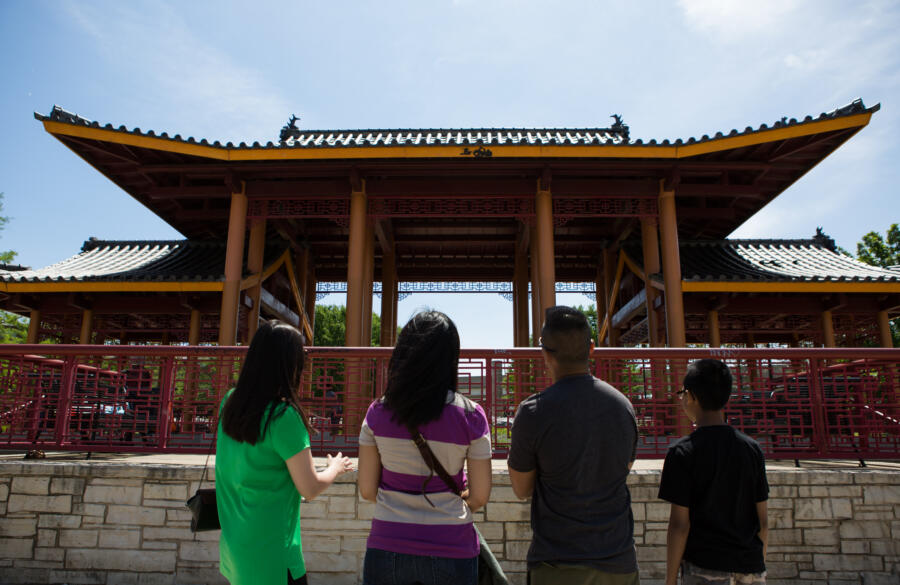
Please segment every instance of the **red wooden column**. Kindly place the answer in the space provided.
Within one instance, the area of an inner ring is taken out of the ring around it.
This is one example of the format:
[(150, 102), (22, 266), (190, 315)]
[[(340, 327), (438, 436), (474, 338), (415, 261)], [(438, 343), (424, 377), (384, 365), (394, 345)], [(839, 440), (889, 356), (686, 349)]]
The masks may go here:
[(663, 179), (661, 180), (659, 198), (660, 230), (662, 249), (662, 260), (665, 289), (667, 333), (667, 346), (672, 347), (686, 347), (686, 341), (679, 246), (675, 200), (675, 190), (665, 190)]
[(890, 348), (893, 347), (893, 338), (891, 332), (888, 310), (882, 310), (878, 312), (877, 316), (879, 331), (880, 342), (881, 346)]
[(82, 318), (82, 322), (79, 339), (79, 344), (90, 344), (91, 340), (93, 320), (93, 309), (83, 309)]
[(240, 295), (240, 290), (247, 210), (246, 185), (242, 180), (240, 191), (232, 193), (229, 218), (225, 266), (225, 279), (222, 296), (218, 345), (232, 345), (236, 344), (238, 314)]
[(720, 329), (719, 324), (718, 311), (713, 309), (708, 312), (709, 343), (711, 347), (720, 347), (721, 345)]
[(37, 309), (32, 309), (30, 313), (30, 319), (26, 342), (29, 344), (35, 344), (39, 342), (41, 319), (41, 311)]
[[(617, 265), (617, 250), (613, 247), (607, 247), (603, 253), (603, 281), (604, 301), (603, 312), (604, 318), (609, 320), (609, 324), (607, 334), (607, 346), (612, 347), (617, 347), (619, 342), (618, 335), (618, 329), (612, 326), (612, 314), (614, 314), (615, 308), (609, 309), (609, 304), (616, 294), (614, 289), (615, 285)], [(598, 321), (601, 313), (598, 307)], [(598, 324), (598, 333), (600, 328)]]
[(346, 331), (345, 338), (347, 346), (356, 347), (363, 345), (363, 320), (366, 273), (367, 196), (364, 190), (364, 181), (360, 179), (358, 189), (351, 191), (348, 252)]
[(374, 227), (371, 222), (367, 221), (366, 236), (365, 265), (365, 279), (363, 317), (363, 341), (362, 345), (368, 347), (372, 345), (372, 319), (373, 297), (374, 269)]
[(260, 315), (260, 301), (262, 285), (261, 281), (264, 261), (266, 219), (256, 219), (251, 222), (247, 263), (248, 270), (250, 274), (259, 278), (256, 284), (249, 289), (247, 293), (253, 304), (248, 314), (247, 331), (247, 344), (252, 339), (258, 327)]
[(201, 328), (201, 315), (200, 311), (192, 308), (190, 316), (190, 326), (188, 340), (189, 345), (195, 346), (200, 344)]
[(537, 249), (539, 260), (538, 265), (539, 269), (538, 273), (540, 284), (540, 313), (542, 318), (546, 309), (556, 305), (555, 292), (555, 259), (554, 242), (552, 197), (549, 187), (549, 181), (541, 178), (538, 182), (538, 190), (536, 196), (536, 221)]
[(397, 280), (395, 254), (393, 249), (382, 249), (382, 282), (380, 347), (392, 347), (396, 336), (397, 306)]
[(829, 348), (836, 347), (833, 322), (832, 311), (828, 310), (824, 310), (821, 315), (822, 322), (823, 340), (824, 346)]
[(541, 311), (540, 269), (540, 260), (537, 243), (536, 228), (532, 227), (530, 231), (529, 248), (530, 246), (530, 274), (532, 302), (531, 301), (532, 323), (531, 329), (532, 337), (531, 342), (532, 346), (537, 346), (539, 341), (542, 324), (543, 315)]
[(657, 218), (641, 218), (641, 226), (644, 274), (645, 274), (644, 284), (646, 296), (646, 305), (649, 346), (654, 347), (659, 347), (657, 315), (655, 308), (655, 301), (657, 297), (657, 292), (651, 281), (651, 275), (661, 271), (657, 222)]
[(514, 338), (513, 342), (515, 347), (527, 347), (529, 330), (528, 313), (528, 270), (526, 249), (522, 246), (517, 246), (514, 260), (513, 293), (513, 306)]

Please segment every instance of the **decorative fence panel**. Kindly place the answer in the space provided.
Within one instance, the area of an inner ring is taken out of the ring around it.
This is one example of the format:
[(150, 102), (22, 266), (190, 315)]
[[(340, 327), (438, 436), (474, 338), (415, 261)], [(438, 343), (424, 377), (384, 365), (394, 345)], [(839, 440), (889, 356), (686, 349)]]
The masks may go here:
[[(714, 356), (727, 362), (734, 375), (733, 393), (726, 412), (729, 422), (758, 440), (769, 458), (859, 458), (900, 459), (900, 349), (601, 349), (594, 352), (592, 373), (618, 387), (634, 404), (640, 435), (638, 457), (662, 458), (671, 443), (692, 430), (676, 399), (687, 365), (694, 359)], [(246, 347), (9, 345), (0, 347), (0, 449), (32, 449), (101, 452), (206, 452), (215, 436), (220, 399), (236, 382)], [(359, 426), (371, 401), (382, 394), (387, 382), (390, 348), (324, 348), (308, 347), (300, 399), (318, 432), (312, 439), (314, 454), (333, 452), (356, 453)], [(538, 349), (486, 350), (461, 350), (458, 390), (482, 405), (489, 418), (496, 457), (507, 453), (516, 407), (524, 398), (547, 387), (551, 382)]]

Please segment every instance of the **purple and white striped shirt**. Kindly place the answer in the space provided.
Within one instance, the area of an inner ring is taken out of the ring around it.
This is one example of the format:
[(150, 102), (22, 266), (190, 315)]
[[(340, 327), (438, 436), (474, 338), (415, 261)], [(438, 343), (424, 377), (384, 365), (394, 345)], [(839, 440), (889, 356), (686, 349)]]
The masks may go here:
[[(371, 548), (406, 554), (452, 558), (471, 558), (478, 555), (479, 545), (472, 523), (472, 514), (465, 502), (452, 492), (436, 474), (429, 480), (425, 490), (434, 507), (422, 496), (422, 487), (429, 474), (429, 470), (406, 427), (391, 419), (392, 414), (379, 399), (370, 405), (361, 429), (359, 445), (377, 446), (383, 469), (376, 501), (376, 507), (367, 546)], [(482, 407), (461, 395), (451, 391), (447, 395), (447, 405), (437, 420), (421, 425), (419, 429), (437, 458), (461, 488), (465, 485), (464, 463), (466, 459), (491, 459), (490, 429)]]

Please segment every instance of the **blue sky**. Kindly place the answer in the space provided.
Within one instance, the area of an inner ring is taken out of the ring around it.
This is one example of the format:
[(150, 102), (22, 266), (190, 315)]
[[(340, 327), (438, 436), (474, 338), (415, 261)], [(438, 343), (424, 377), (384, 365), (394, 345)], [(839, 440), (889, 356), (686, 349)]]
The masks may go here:
[[(274, 140), (290, 114), (297, 113), (302, 128), (606, 126), (612, 113), (622, 114), (634, 138), (685, 138), (829, 111), (862, 96), (867, 105), (883, 103), (872, 124), (736, 231), (731, 237), (810, 237), (819, 226), (850, 250), (865, 232), (899, 222), (900, 137), (900, 3), (887, 1), (719, 0), (604, 2), (469, 1), (287, 2), (40, 1), (6, 0), (0, 3), (0, 53), (3, 89), (0, 93), (0, 191), (5, 192), (4, 213), (12, 219), (0, 236), (0, 249), (18, 250), (20, 263), (39, 268), (76, 254), (85, 239), (167, 239), (181, 236), (43, 131), (31, 112), (49, 113), (54, 104), (99, 122), (225, 141)], [(423, 305), (444, 310), (457, 320), (466, 347), (494, 347), (511, 345), (512, 304), (497, 295), (413, 295), (400, 304), (401, 320)], [(586, 297), (562, 297), (561, 302), (586, 303)]]

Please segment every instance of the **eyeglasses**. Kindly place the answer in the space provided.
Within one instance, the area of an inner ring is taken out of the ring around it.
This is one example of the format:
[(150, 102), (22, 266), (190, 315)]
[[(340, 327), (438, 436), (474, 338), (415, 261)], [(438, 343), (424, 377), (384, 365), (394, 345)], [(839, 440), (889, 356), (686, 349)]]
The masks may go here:
[(551, 348), (544, 345), (541, 337), (540, 339), (539, 337), (539, 345), (542, 349), (543, 350), (549, 352), (547, 353), (552, 353), (556, 352), (556, 350)]
[(676, 396), (681, 397), (687, 392), (688, 392), (686, 388), (682, 388), (681, 390), (675, 392)]

